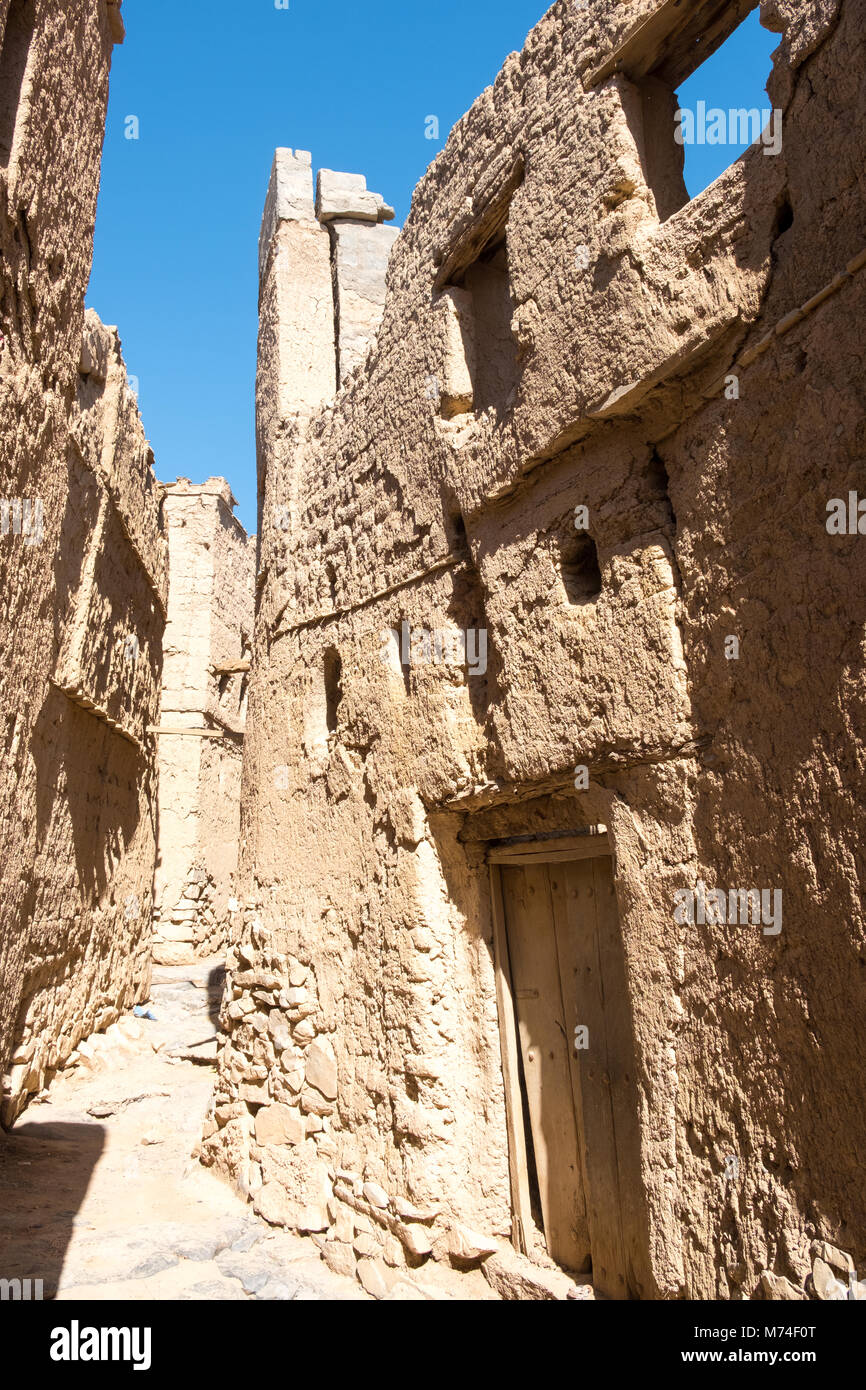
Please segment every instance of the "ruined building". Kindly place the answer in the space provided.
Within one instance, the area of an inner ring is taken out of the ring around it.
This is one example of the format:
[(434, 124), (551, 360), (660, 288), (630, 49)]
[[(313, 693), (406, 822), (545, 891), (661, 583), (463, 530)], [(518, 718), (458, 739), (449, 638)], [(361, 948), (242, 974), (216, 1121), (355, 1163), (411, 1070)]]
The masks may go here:
[[(676, 89), (752, 9), (751, 0), (626, 0), (622, 4), (557, 2), (462, 120), (417, 190), (407, 224), (391, 250), (381, 327), (360, 325), (342, 280), (343, 246), (383, 248), (381, 204), (350, 179), (340, 216), (315, 207), (308, 158), (278, 153), (263, 225), (258, 403), (261, 557), (242, 794), (241, 931), (230, 965), (220, 1077), (205, 1149), (271, 1221), (314, 1234), (328, 1262), (383, 1294), (397, 1269), (435, 1259), (482, 1266), (496, 1288), (533, 1288), (531, 1270), (552, 1261), (615, 1298), (801, 1296), (818, 1239), (866, 1260), (866, 1209), (858, 1168), (866, 1142), (866, 1107), (856, 1031), (866, 988), (862, 899), (863, 552), (855, 518), (863, 452), (864, 384), (858, 333), (864, 298), (864, 0), (762, 0), (761, 19), (779, 38), (768, 90), (783, 141), (756, 145), (691, 202), (675, 133)], [(838, 498), (847, 524), (827, 527)]]
[(229, 928), (237, 844), (242, 743), (252, 623), (255, 550), (233, 513), (232, 493), (224, 480), (160, 487), (116, 333), (83, 306), (90, 265), (112, 46), (124, 37), (118, 2), (85, 0), (60, 7), (38, 0), (0, 0), (0, 344), (0, 562), (4, 597), (0, 686), (6, 754), (0, 774), (3, 894), (0, 906), (0, 1120), (7, 1126), (88, 1035), (103, 1030), (149, 992), (151, 961), (183, 961), (224, 948)]
[(149, 993), (152, 960), (183, 962), (225, 947), (232, 915), (243, 732), (252, 625), (255, 549), (233, 513), (231, 490), (221, 478), (196, 488), (183, 480), (161, 489), (115, 330), (83, 306), (89, 276), (112, 47), (125, 37), (118, 0), (78, 0), (60, 7), (43, 0), (0, 0), (0, 581), (2, 585), (0, 700), (6, 752), (0, 770), (2, 898), (0, 902), (0, 1122), (7, 1127), (88, 1036), (104, 1030)]
[(85, 309), (112, 44), (124, 37), (118, 0), (0, 0), (0, 714), (5, 753), (0, 770), (0, 1121), (8, 1126), (82, 1041), (147, 996), (151, 957), (185, 962), (231, 941), (217, 1091), (202, 1150), (271, 1223), (312, 1235), (328, 1264), (382, 1298), (403, 1274), (445, 1260), (509, 1297), (559, 1297), (583, 1284), (614, 1298), (804, 1297), (819, 1268), (864, 1268), (866, 1107), (856, 1028), (866, 989), (861, 883), (863, 694), (861, 500), (865, 388), (858, 333), (866, 286), (863, 162), (866, 0), (760, 0), (761, 19), (779, 38), (769, 83), (771, 133), (691, 201), (676, 136), (677, 88), (755, 7), (754, 0), (558, 0), (463, 119), (418, 188), (404, 230), (361, 176), (314, 171), (308, 153), (278, 150), (263, 218), (257, 415), (260, 512), (254, 629), (251, 633), (252, 552), (223, 479), (159, 486), (115, 331)]
[(242, 753), (253, 623), (255, 545), (233, 513), (235, 501), (225, 479), (212, 478), (200, 486), (181, 478), (164, 488), (163, 513), (167, 531), (170, 577), (159, 730), (158, 848), (154, 894), (153, 960), (162, 964), (182, 964), (217, 953), (227, 945), (233, 914), (233, 879), (237, 861)]
[(167, 556), (151, 456), (122, 361), (117, 333), (85, 310), (112, 47), (124, 34), (115, 0), (0, 0), (0, 647), (0, 704), (4, 753), (0, 768), (0, 1066), (3, 1124), (9, 1125), (24, 1103), (90, 1032), (104, 1028), (147, 992), (155, 835), (156, 760), (146, 729), (157, 720), (167, 579)]

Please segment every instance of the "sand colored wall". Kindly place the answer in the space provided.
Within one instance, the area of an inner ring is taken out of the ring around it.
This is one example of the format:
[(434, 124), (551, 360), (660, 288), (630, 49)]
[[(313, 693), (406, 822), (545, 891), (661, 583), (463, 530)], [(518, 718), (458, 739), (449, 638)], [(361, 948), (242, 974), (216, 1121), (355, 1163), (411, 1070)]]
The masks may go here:
[(253, 623), (255, 545), (233, 514), (234, 502), (229, 485), (219, 477), (197, 486), (182, 478), (164, 488), (164, 507), (170, 551), (170, 580), (160, 736), (159, 847), (155, 885), (154, 959), (163, 964), (180, 964), (224, 949), (230, 931), (239, 828), (242, 750)]
[[(76, 393), (62, 462), (64, 483), (62, 523), (55, 535), (43, 501), (43, 538), (34, 540), (33, 551), (54, 544), (52, 571), (44, 577), (46, 626), (21, 687), (33, 688), (41, 659), (52, 658), (39, 689), (42, 703), (24, 743), (24, 712), (20, 704), (8, 714), (23, 742), (13, 742), (23, 777), (7, 805), (35, 835), (30, 863), (16, 862), (28, 885), (24, 919), (6, 925), (14, 945), (16, 929), (23, 945), (16, 1010), (9, 1037), (9, 1064), (3, 1078), (2, 1123), (9, 1125), (26, 1102), (94, 1031), (102, 1031), (148, 992), (150, 973), (149, 940), (155, 848), (156, 765), (150, 728), (158, 715), (168, 561), (151, 453), (127, 378), (117, 334), (88, 310), (79, 355)], [(50, 455), (42, 459), (41, 491), (54, 487)], [(9, 866), (10, 837), (4, 841), (4, 863)]]
[[(462, 1225), (507, 1241), (512, 1222), (486, 848), (514, 836), (610, 830), (635, 1069), (631, 1291), (644, 1297), (748, 1297), (781, 1276), (803, 1290), (817, 1237), (866, 1259), (866, 1214), (855, 1165), (866, 1138), (855, 1029), (864, 994), (858, 753), (862, 708), (859, 591), (865, 561), (858, 537), (828, 534), (826, 503), (856, 487), (863, 403), (857, 327), (865, 283), (861, 183), (864, 3), (761, 5), (779, 40), (769, 94), (784, 116), (784, 150), (772, 158), (756, 145), (694, 202), (686, 202), (671, 132), (657, 113), (692, 66), (751, 6), (557, 3), (463, 119), (415, 193), (411, 216), (391, 255), (384, 315), (372, 357), (319, 411), (301, 355), (284, 364), (271, 349), (303, 302), (284, 285), (287, 249), (308, 234), (290, 212), (264, 229), (259, 400), (262, 499), (260, 596), (244, 763), (242, 876), (245, 918), (226, 997), (227, 1042), (206, 1156), (226, 1168), (270, 1221), (317, 1233), (333, 1267), (355, 1268), (358, 1229), (370, 1237), (379, 1280), (404, 1259), (485, 1257)], [(783, 891), (783, 930), (677, 920), (677, 892), (706, 886)], [(387, 632), (406, 622), (427, 632), (486, 631), (487, 671), (471, 675), (465, 662), (403, 664)], [(584, 506), (592, 548), (574, 532)], [(575, 790), (575, 767), (587, 767), (589, 790)], [(478, 259), (505, 232), (505, 248)]]
[(123, 36), (119, 3), (2, 0), (0, 24), (3, 101), (0, 113), (0, 468), (0, 495), (10, 508), (0, 521), (0, 584), (3, 592), (0, 689), (5, 754), (0, 765), (0, 835), (3, 845), (0, 900), (0, 1070), (3, 1076), (2, 1122), (11, 1123), (25, 1101), (90, 1032), (105, 1027), (146, 990), (149, 968), (147, 944), (154, 857), (153, 793), (155, 765), (146, 730), (157, 716), (166, 579), (166, 556), (151, 456), (122, 361), (117, 332), (84, 315), (112, 48)]

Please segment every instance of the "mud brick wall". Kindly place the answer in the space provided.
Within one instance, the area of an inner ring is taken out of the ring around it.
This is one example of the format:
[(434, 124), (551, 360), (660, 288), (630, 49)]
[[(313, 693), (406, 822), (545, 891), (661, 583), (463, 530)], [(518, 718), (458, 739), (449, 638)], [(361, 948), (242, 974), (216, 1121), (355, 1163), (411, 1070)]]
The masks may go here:
[(0, 684), (4, 755), (0, 764), (0, 1071), (3, 1075), (2, 1122), (10, 1123), (26, 1100), (89, 1032), (106, 1026), (147, 987), (149, 926), (154, 855), (154, 760), (146, 729), (157, 717), (166, 580), (166, 556), (151, 456), (122, 362), (118, 335), (85, 312), (112, 46), (124, 37), (119, 4), (87, 0), (1, 0), (0, 13), (0, 466), (2, 498), (11, 506), (11, 521), (0, 538), (2, 665)]
[(159, 745), (160, 772), (158, 854), (155, 888), (153, 959), (162, 964), (181, 964), (225, 950), (236, 916), (234, 889), (239, 831), (242, 754), (253, 625), (255, 544), (233, 514), (234, 500), (225, 479), (213, 478), (198, 486), (182, 478), (164, 488), (164, 507), (170, 551), (170, 577)]
[[(13, 927), (23, 938), (22, 964), (0, 1107), (0, 1119), (7, 1126), (86, 1037), (107, 1027), (148, 993), (155, 834), (156, 760), (150, 728), (158, 717), (168, 564), (153, 460), (124, 367), (117, 330), (104, 327), (88, 309), (78, 355), (77, 387), (62, 455), (64, 492), (49, 472), (50, 456), (43, 460), (38, 482), (42, 537), (6, 537), (37, 552), (55, 545), (40, 604), (31, 608), (42, 619), (41, 646), (31, 651), (26, 632), (17, 634), (9, 649), (30, 654), (21, 692), (31, 689), (41, 660), (53, 658), (38, 689), (42, 699), (25, 742), (23, 704), (8, 710), (21, 775), (15, 800), (22, 827), (31, 826), (35, 838), (29, 862), (16, 865), (27, 878), (26, 915)], [(64, 502), (57, 530), (47, 501), (53, 490)]]
[[(400, 1262), (483, 1260), (514, 1231), (486, 852), (491, 843), (606, 827), (612, 852), (634, 1090), (628, 1155), (629, 1292), (645, 1297), (803, 1296), (818, 1240), (866, 1260), (866, 1208), (855, 1168), (866, 1138), (856, 1025), (866, 990), (862, 902), (863, 542), (827, 531), (827, 503), (856, 489), (862, 472), (864, 387), (858, 333), (864, 290), (864, 1), (761, 3), (761, 18), (779, 37), (768, 93), (784, 124), (783, 150), (769, 159), (759, 143), (691, 202), (672, 135), (675, 88), (753, 7), (747, 3), (576, 5), (560, 0), (461, 121), (421, 184), (389, 262), (384, 312), (372, 353), (333, 394), (340, 324), (321, 304), (329, 257), (294, 165), (292, 197), (271, 197), (263, 234), (259, 400), (261, 563), (242, 806), (244, 929), (231, 961), (219, 1092), (205, 1156), (226, 1168), (269, 1220), (315, 1233), (330, 1261), (374, 1281)], [(678, 897), (699, 887), (783, 892), (781, 931), (678, 915)], [(402, 625), (430, 634), (487, 632), (488, 664), (400, 659)]]

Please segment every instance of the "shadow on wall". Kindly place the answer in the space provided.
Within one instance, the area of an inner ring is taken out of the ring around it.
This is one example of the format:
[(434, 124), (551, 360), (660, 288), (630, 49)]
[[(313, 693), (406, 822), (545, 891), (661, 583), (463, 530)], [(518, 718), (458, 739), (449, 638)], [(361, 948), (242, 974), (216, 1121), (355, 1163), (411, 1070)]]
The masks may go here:
[[(498, 1018), (479, 1002), (492, 997), (494, 986), (494, 966), (488, 871), (483, 848), (465, 846), (458, 838), (463, 818), (450, 812), (429, 812), (429, 830), (450, 908), (446, 933), (439, 942), (446, 949), (453, 978), (460, 980), (461, 993), (477, 1005), (460, 1010), (460, 1030), (456, 1040), (444, 1035), (440, 1041), (444, 1056), (450, 1059), (452, 1083), (457, 1087), (454, 1106), (459, 1121), (445, 1151), (447, 1180), (452, 1189), (447, 1198), (457, 1218), (507, 1239), (512, 1226), (504, 1100), (502, 1096)], [(435, 1180), (441, 1185), (442, 1173)]]
[[(137, 876), (140, 856), (134, 843), (141, 818), (140, 792), (146, 763), (135, 747), (52, 688), (35, 723), (30, 753), (36, 772), (36, 861), (31, 867), (22, 928), (26, 935), (24, 972), (8, 1056), (19, 1061), (12, 1068), (12, 1096), (38, 1092), (79, 1039), (106, 1025), (105, 1009), (121, 1011), (131, 1006), (140, 981), (144, 933), (149, 932), (152, 876), (145, 889)], [(3, 1123), (11, 1126), (15, 1114), (4, 1100)]]
[(115, 870), (134, 839), (139, 823), (139, 789), (146, 775), (146, 760), (133, 745), (91, 714), (72, 703), (64, 694), (52, 688), (35, 723), (32, 751), (37, 771), (37, 828), (39, 855), (44, 855), (49, 843), (52, 849), (68, 824), (77, 880), (85, 899), (81, 907), (96, 907), (109, 886)]
[(488, 630), (486, 597), (481, 577), (474, 563), (466, 537), (465, 528), (460, 517), (458, 527), (453, 524), (449, 529), (454, 531), (451, 541), (452, 550), (463, 558), (464, 564), (454, 572), (454, 584), (447, 611), (449, 618), (457, 631), (464, 634), (467, 656), (467, 694), (472, 713), (479, 726), (485, 725), (493, 696), (501, 698), (499, 679), (501, 664), (497, 648), (491, 642)]
[[(704, 1005), (684, 1036), (705, 1068), (713, 1067), (719, 1089), (727, 1083), (728, 1130), (718, 1137), (716, 1154), (735, 1153), (744, 1163), (744, 1184), (769, 1174), (801, 1213), (821, 1213), (817, 1234), (851, 1253), (862, 1269), (866, 1218), (861, 1159), (866, 1141), (861, 1074), (853, 1060), (863, 1055), (859, 1024), (866, 1006), (866, 958), (863, 941), (862, 771), (857, 743), (866, 724), (861, 641), (866, 612), (863, 598), (866, 566), (859, 536), (828, 537), (824, 499), (847, 496), (861, 477), (856, 429), (866, 410), (863, 386), (839, 376), (835, 366), (838, 347), (858, 331), (858, 307), (846, 300), (832, 301), (782, 360), (790, 380), (778, 382), (773, 361), (751, 388), (765, 416), (744, 423), (740, 449), (716, 467), (712, 493), (733, 521), (725, 555), (736, 580), (737, 620), (715, 628), (696, 608), (691, 617), (691, 640), (703, 667), (695, 705), (706, 726), (718, 726), (709, 775), (695, 786), (694, 840), (710, 888), (722, 890), (728, 903), (725, 921), (693, 926), (695, 948), (717, 962)], [(780, 895), (772, 919), (732, 909), (731, 895), (752, 889)], [(848, 414), (836, 416), (802, 374), (806, 364), (848, 395)], [(787, 1203), (776, 1201), (763, 1227), (748, 1232), (753, 1241), (781, 1242)], [(718, 561), (703, 536), (696, 537), (695, 559), (709, 575)], [(702, 447), (688, 437), (678, 464), (684, 476)], [(726, 661), (722, 637), (737, 632), (742, 645), (739, 659)], [(705, 1049), (706, 1037), (722, 1037), (725, 1051)], [(738, 1091), (751, 1097), (748, 1114), (741, 1114)], [(778, 1271), (797, 1277), (798, 1269), (779, 1263)], [(813, 607), (813, 593), (831, 597)], [(767, 1258), (760, 1243), (750, 1257)]]
[[(106, 1131), (100, 1124), (24, 1124), (12, 1134), (0, 1134), (0, 1281), (41, 1281), (44, 1299), (55, 1298), (76, 1219), (104, 1148)], [(4, 1296), (15, 1298), (11, 1289)], [(34, 1295), (39, 1290), (31, 1284)]]
[(221, 1027), (220, 1018), (223, 993), (225, 988), (226, 970), (223, 964), (209, 971), (208, 982), (208, 1017), (219, 1033)]

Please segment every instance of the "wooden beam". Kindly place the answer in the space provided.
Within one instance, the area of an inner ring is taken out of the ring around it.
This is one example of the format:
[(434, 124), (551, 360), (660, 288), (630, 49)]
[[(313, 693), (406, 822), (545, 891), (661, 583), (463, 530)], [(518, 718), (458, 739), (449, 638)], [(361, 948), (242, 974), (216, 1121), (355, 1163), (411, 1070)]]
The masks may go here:
[(242, 738), (243, 734), (231, 730), (194, 727), (148, 726), (147, 733), (159, 736), (191, 736), (205, 738), (217, 738), (231, 737)]
[(642, 21), (585, 79), (584, 86), (588, 91), (619, 71), (633, 81), (651, 73), (675, 87), (697, 69), (727, 38), (757, 4), (757, 0), (690, 0), (665, 0), (662, 4)]
[(530, 864), (562, 862), (599, 857), (610, 855), (612, 851), (607, 833), (571, 837), (492, 847), (488, 852), (488, 861), (491, 865), (504, 864)]
[(251, 660), (242, 660), (235, 663), (215, 664), (210, 668), (214, 674), (230, 674), (244, 672), (249, 672), (251, 668)]
[(494, 959), (501, 1052), (508, 1134), (509, 1167), (512, 1203), (512, 1242), (518, 1253), (527, 1254), (526, 1233), (532, 1221), (522, 1095), (520, 1086), (518, 1044), (501, 880), (499, 869), (492, 865), (490, 869), (491, 898), (494, 940)]

